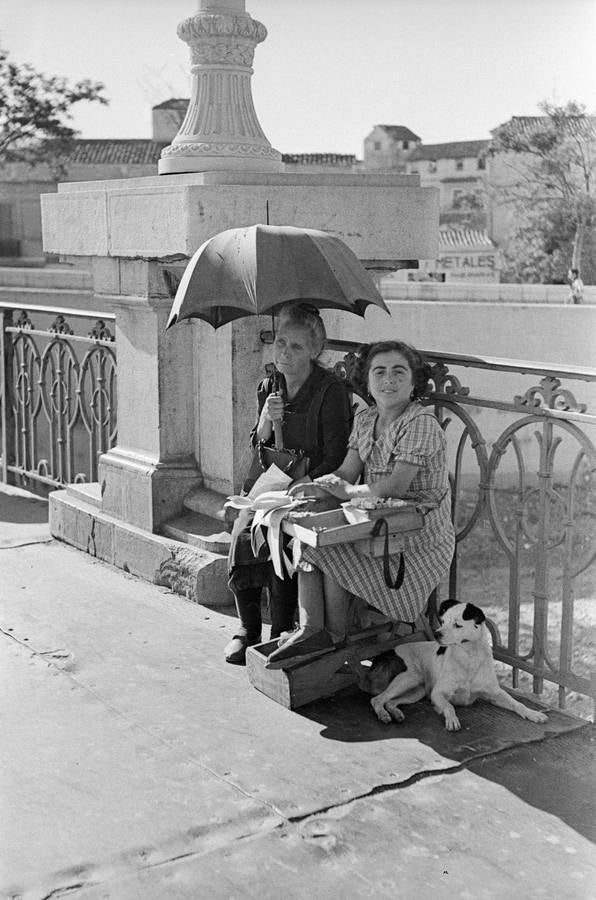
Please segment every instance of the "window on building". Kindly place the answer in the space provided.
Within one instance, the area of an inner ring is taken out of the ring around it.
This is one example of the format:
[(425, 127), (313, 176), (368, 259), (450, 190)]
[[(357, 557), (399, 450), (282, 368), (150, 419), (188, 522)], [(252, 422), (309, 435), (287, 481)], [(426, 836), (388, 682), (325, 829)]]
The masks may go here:
[(463, 160), (456, 160), (456, 171), (462, 171), (464, 167), (464, 165)]
[(377, 151), (381, 149), (381, 142), (379, 141), (375, 141), (373, 145), (374, 146), (374, 150)]
[(409, 148), (409, 142), (408, 140), (404, 140), (403, 143), (403, 149), (406, 150)]
[(486, 161), (484, 157), (480, 157), (477, 161), (477, 168), (480, 170), (484, 170), (486, 167)]
[(436, 162), (431, 160), (428, 164), (428, 171), (432, 173), (436, 172), (437, 168)]

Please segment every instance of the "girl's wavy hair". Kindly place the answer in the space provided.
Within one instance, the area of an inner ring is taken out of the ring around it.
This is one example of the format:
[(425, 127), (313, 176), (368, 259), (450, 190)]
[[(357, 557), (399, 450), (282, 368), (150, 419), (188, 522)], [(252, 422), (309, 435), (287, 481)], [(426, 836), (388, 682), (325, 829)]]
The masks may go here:
[(358, 392), (363, 396), (368, 397), (368, 378), (371, 366), (375, 357), (382, 353), (392, 352), (396, 351), (405, 357), (412, 372), (414, 384), (412, 394), (412, 399), (419, 399), (427, 394), (429, 387), (429, 381), (431, 374), (431, 368), (419, 351), (411, 345), (401, 341), (383, 341), (361, 345), (356, 352), (356, 362), (350, 379)]
[(278, 322), (279, 326), (286, 324), (300, 326), (306, 328), (309, 332), (313, 346), (316, 351), (316, 357), (320, 356), (323, 351), (327, 339), (326, 330), (319, 311), (317, 307), (307, 302), (290, 302), (283, 305), (280, 309), (278, 315)]

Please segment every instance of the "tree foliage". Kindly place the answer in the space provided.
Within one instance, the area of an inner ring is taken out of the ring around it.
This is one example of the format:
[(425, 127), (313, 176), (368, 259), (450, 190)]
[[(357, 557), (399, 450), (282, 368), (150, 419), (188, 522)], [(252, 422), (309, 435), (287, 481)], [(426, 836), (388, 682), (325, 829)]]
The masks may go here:
[(486, 208), (484, 195), (482, 191), (476, 190), (462, 193), (455, 197), (452, 204), (452, 208), (457, 214), (457, 223), (461, 228), (482, 230), (486, 228)]
[(495, 189), (498, 200), (512, 206), (514, 226), (504, 250), (509, 269), (508, 275), (513, 280), (563, 283), (569, 266), (580, 268), (586, 281), (596, 281), (596, 126), (596, 117), (586, 114), (585, 107), (571, 100), (564, 106), (556, 106), (546, 102), (540, 104), (541, 116), (532, 119), (515, 117), (494, 131), (489, 151), (493, 158), (499, 156), (508, 177)]
[(62, 77), (48, 77), (38, 72), (29, 64), (17, 64), (10, 61), (8, 52), (0, 47), (0, 165), (17, 162), (35, 165), (42, 163), (48, 164), (56, 176), (62, 172), (65, 158), (72, 149), (74, 140), (78, 133), (71, 125), (73, 105), (83, 101), (96, 102), (105, 105), (109, 102), (103, 94), (104, 84), (86, 79), (71, 85)]

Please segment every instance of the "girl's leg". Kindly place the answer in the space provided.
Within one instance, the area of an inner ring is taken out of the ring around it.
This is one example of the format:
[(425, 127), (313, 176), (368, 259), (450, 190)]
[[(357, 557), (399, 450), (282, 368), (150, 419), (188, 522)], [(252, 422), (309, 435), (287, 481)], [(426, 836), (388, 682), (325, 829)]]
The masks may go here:
[(313, 567), (312, 571), (298, 570), (298, 597), (299, 625), (309, 633), (321, 631), (325, 628), (325, 613), (324, 576), (320, 570)]
[(325, 601), (324, 606), (324, 626), (337, 644), (346, 638), (347, 627), (347, 621), (350, 604), (351, 594), (335, 580), (324, 574), (323, 579), (323, 588)]
[(345, 636), (345, 626), (346, 592), (332, 587), (329, 609), (331, 616), (331, 623), (337, 634), (332, 636), (328, 629), (326, 618), (327, 610), (327, 599), (324, 594), (325, 577), (318, 569), (307, 572), (299, 570), (298, 583), (299, 628), (289, 639), (270, 654), (266, 666), (268, 668), (283, 668), (286, 660), (298, 656), (305, 659), (332, 651)]

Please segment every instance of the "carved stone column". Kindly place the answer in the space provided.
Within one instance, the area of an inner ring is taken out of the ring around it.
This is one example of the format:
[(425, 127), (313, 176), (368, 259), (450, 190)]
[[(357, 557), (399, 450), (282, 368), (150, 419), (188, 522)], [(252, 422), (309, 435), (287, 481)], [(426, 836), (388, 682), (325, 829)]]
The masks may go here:
[(280, 153), (271, 147), (260, 126), (254, 108), (251, 91), (252, 64), (256, 45), (267, 37), (266, 27), (246, 13), (244, 0), (201, 0), (198, 13), (180, 23), (177, 30), (178, 36), (189, 45), (191, 52), (191, 98), (184, 121), (172, 144), (162, 151), (158, 174), (240, 169), (244, 171), (279, 172), (283, 170)]

